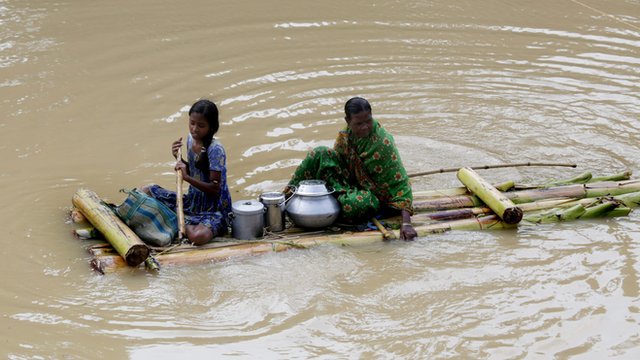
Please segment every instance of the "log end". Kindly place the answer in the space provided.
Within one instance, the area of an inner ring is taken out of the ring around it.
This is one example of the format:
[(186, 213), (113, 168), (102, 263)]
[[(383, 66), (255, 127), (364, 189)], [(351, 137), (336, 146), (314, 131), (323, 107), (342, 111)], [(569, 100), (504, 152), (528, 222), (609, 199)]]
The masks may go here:
[(512, 207), (505, 209), (502, 219), (505, 223), (510, 224), (510, 225), (519, 223), (522, 219), (523, 217), (523, 213), (522, 209), (516, 206), (517, 207)]
[(135, 267), (139, 265), (145, 261), (148, 257), (150, 252), (149, 248), (144, 244), (137, 244), (132, 246), (127, 252), (125, 258), (126, 263), (130, 266)]
[(71, 210), (70, 215), (71, 221), (76, 224), (79, 224), (88, 222), (88, 220), (80, 210), (76, 208), (75, 208)]

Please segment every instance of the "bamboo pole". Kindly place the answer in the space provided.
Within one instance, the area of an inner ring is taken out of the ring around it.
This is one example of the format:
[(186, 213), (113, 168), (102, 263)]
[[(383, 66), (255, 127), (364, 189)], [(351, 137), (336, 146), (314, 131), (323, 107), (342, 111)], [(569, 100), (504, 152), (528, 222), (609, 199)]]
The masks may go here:
[[(183, 191), (182, 186), (183, 178), (181, 170), (176, 170), (176, 206), (178, 221), (178, 239), (181, 240), (185, 238), (185, 222), (183, 204)], [(176, 155), (176, 161), (182, 161), (182, 153), (181, 148), (179, 148)]]
[(619, 195), (631, 192), (640, 191), (640, 180), (632, 180), (617, 182), (603, 182), (585, 185), (585, 197), (613, 196)]
[[(525, 163), (501, 164), (467, 167), (474, 170), (491, 169), (503, 168), (520, 167), (533, 166), (556, 167), (570, 167), (575, 168), (578, 166), (575, 164), (551, 163), (542, 163), (529, 162)], [(442, 173), (453, 172), (457, 172), (460, 168), (443, 168), (434, 170), (416, 173), (408, 174), (408, 178)]]
[(547, 184), (544, 185), (548, 186), (560, 186), (574, 184), (583, 184), (589, 182), (592, 178), (593, 177), (591, 172), (585, 172), (583, 173), (568, 179), (559, 181), (551, 182)]
[(640, 205), (640, 192), (630, 192), (632, 193), (628, 193), (619, 195), (612, 197), (616, 200), (621, 202), (625, 207), (634, 208), (639, 207)]
[(577, 184), (575, 185), (571, 185), (552, 187), (516, 191), (509, 193), (504, 193), (510, 200), (516, 204), (527, 203), (547, 199), (560, 198), (569, 199), (567, 198), (576, 199), (587, 197), (585, 186), (581, 184)]
[(80, 224), (88, 222), (86, 218), (79, 209), (75, 208), (73, 208), (70, 213), (70, 217), (73, 223)]
[(413, 203), (414, 211), (428, 211), (443, 210), (461, 208), (482, 206), (484, 205), (480, 199), (472, 195), (457, 195), (459, 196), (441, 197), (428, 199), (415, 201)]
[(586, 209), (585, 213), (578, 217), (584, 219), (590, 219), (594, 218), (603, 217), (608, 213), (609, 213), (615, 209), (619, 206), (619, 204), (611, 201), (608, 201), (601, 204), (595, 205)]
[(586, 212), (586, 210), (584, 206), (580, 204), (577, 204), (573, 206), (565, 209), (553, 209), (544, 213), (531, 215), (525, 217), (524, 220), (534, 223), (542, 223), (564, 221), (570, 220), (574, 220), (578, 218)]
[(462, 168), (457, 173), (458, 179), (474, 194), (478, 197), (502, 219), (508, 224), (517, 224), (522, 218), (523, 214), (522, 210), (511, 201), (502, 193), (481, 177), (473, 170), (469, 168)]
[(619, 206), (605, 214), (605, 217), (615, 217), (628, 216), (632, 210), (631, 208), (630, 208)]
[(614, 174), (608, 176), (596, 177), (592, 177), (589, 181), (589, 183), (601, 182), (612, 181), (621, 181), (630, 180), (632, 175), (632, 171), (625, 171), (620, 173)]
[(384, 225), (382, 225), (380, 221), (376, 218), (375, 217), (371, 219), (374, 224), (382, 234), (384, 239), (387, 240), (392, 240), (397, 239), (397, 238), (393, 232), (386, 229)]
[[(413, 194), (414, 200), (427, 199), (429, 198), (440, 197), (456, 196), (461, 195), (468, 195), (469, 193), (468, 189), (463, 186), (445, 189), (433, 190), (414, 191)], [(494, 185), (497, 189), (503, 192), (513, 189), (517, 186), (514, 181), (508, 181), (501, 183)]]
[[(412, 216), (412, 221), (416, 221), (419, 222), (424, 220), (431, 221), (444, 221), (461, 219), (468, 218), (480, 215), (490, 214), (493, 211), (487, 207), (468, 207), (470, 208), (451, 209), (433, 212), (421, 213), (420, 212), (416, 213)], [(399, 223), (402, 219), (398, 219), (397, 222)]]
[(107, 206), (105, 206), (94, 192), (87, 189), (79, 189), (72, 198), (72, 202), (85, 216), (104, 236), (107, 240), (126, 261), (129, 266), (136, 266), (143, 262), (149, 255), (149, 249), (130, 228), (125, 225)]

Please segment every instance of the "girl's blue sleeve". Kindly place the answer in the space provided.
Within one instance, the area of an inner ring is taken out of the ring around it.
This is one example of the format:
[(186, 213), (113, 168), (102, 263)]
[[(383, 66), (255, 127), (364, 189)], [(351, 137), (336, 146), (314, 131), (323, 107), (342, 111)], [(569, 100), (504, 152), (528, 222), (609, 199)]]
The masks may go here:
[(213, 143), (208, 149), (209, 167), (211, 171), (221, 171), (225, 168), (226, 164), (226, 154), (224, 149), (222, 145), (217, 142)]

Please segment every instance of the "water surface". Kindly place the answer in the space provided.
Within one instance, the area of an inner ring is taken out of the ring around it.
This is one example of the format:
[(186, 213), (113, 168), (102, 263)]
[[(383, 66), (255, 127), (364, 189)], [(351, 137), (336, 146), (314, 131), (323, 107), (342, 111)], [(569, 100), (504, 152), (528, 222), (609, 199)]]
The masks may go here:
[[(208, 97), (220, 105), (222, 122), (218, 137), (228, 151), (229, 178), (234, 199), (256, 198), (260, 193), (281, 188), (310, 147), (330, 144), (343, 124), (342, 104), (353, 95), (370, 99), (375, 116), (394, 135), (409, 173), (448, 167), (533, 161), (578, 163), (579, 168), (523, 168), (481, 172), (490, 181), (531, 181), (570, 177), (589, 170), (597, 176), (628, 170), (639, 172), (640, 112), (640, 3), (636, 1), (429, 1), (413, 3), (390, 1), (252, 1), (237, 2), (207, 1), (67, 2), (1, 0), (0, 9), (0, 140), (3, 234), (0, 349), (9, 358), (236, 358), (365, 358), (628, 359), (640, 357), (639, 246), (638, 212), (624, 218), (548, 225), (493, 232), (454, 232), (421, 238), (413, 242), (340, 248), (329, 246), (215, 264), (169, 268), (156, 275), (132, 271), (104, 277), (91, 272), (83, 245), (71, 236), (67, 216), (74, 190), (84, 186), (115, 202), (124, 198), (117, 190), (155, 182), (170, 188), (174, 184), (170, 143), (186, 133), (186, 110), (197, 98)], [(453, 173), (416, 178), (414, 188), (422, 190), (458, 185)]]

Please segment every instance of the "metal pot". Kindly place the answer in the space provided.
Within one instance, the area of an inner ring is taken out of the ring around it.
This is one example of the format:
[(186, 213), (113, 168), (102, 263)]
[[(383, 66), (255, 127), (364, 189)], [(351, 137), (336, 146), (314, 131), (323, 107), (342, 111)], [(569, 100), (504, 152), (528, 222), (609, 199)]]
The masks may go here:
[(323, 228), (329, 226), (338, 218), (340, 211), (340, 205), (333, 195), (333, 189), (327, 188), (325, 182), (320, 180), (305, 180), (300, 182), (295, 192), (289, 200), (286, 209), (288, 215), (297, 226), (307, 228)]
[(264, 206), (261, 202), (254, 200), (240, 200), (232, 203), (232, 212), (230, 216), (233, 237), (240, 240), (250, 240), (262, 238), (264, 233), (264, 214), (265, 210)]
[(264, 204), (266, 210), (264, 215), (265, 219), (265, 225), (268, 231), (277, 232), (285, 230), (284, 228), (285, 194), (279, 192), (267, 192), (260, 195), (260, 202)]

